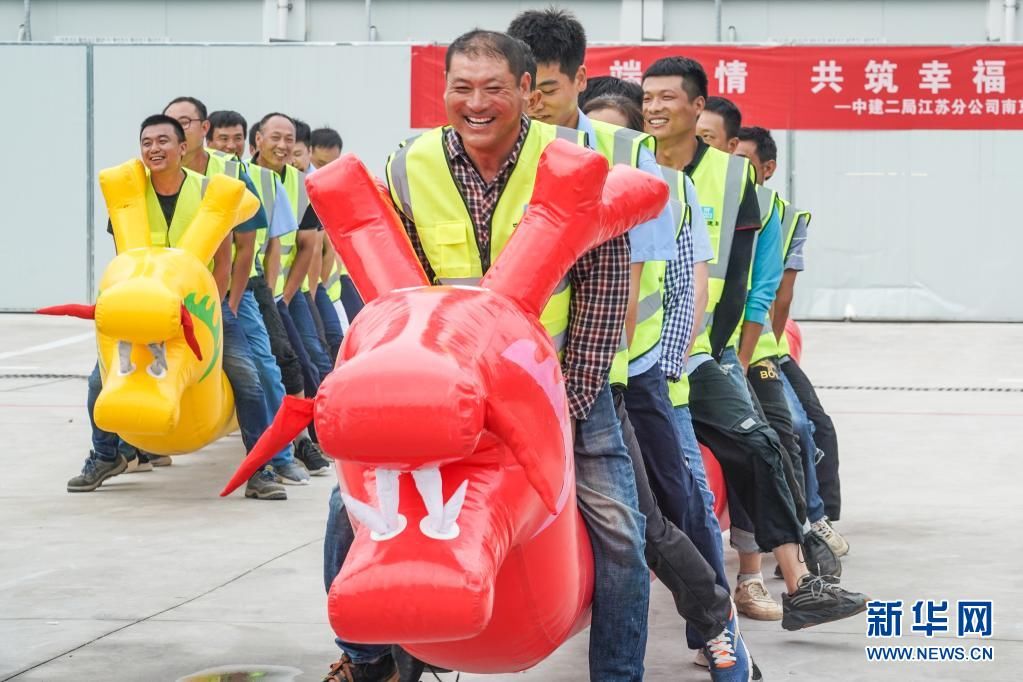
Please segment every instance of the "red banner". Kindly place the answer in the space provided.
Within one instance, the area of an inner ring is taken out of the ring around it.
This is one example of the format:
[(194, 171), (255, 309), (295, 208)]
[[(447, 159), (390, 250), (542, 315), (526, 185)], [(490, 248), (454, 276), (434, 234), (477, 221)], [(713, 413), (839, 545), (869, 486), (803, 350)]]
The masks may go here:
[[(778, 129), (837, 130), (930, 129), (1023, 129), (1023, 47), (984, 46), (966, 47), (923, 46), (901, 47), (879, 46), (808, 46), (744, 47), (720, 45), (590, 47), (587, 52), (588, 75), (612, 75), (639, 83), (643, 71), (659, 58), (680, 54), (701, 61), (708, 75), (710, 94), (731, 98), (742, 110), (744, 123)], [(412, 46), (411, 75), (411, 127), (429, 128), (445, 123), (443, 104), (445, 46)]]

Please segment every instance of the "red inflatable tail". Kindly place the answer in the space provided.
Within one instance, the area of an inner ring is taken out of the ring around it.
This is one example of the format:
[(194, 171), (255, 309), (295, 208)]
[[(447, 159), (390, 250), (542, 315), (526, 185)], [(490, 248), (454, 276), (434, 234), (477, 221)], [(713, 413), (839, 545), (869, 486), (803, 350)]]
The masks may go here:
[(269, 427), (258, 440), (256, 445), (243, 461), (220, 494), (224, 498), (244, 483), (284, 447), (289, 443), (307, 426), (312, 422), (314, 404), (312, 399), (285, 396), (280, 409)]
[(91, 320), (95, 319), (95, 305), (75, 304), (65, 304), (63, 305), (53, 306), (41, 308), (36, 310), (37, 314), (60, 316), (69, 316)]

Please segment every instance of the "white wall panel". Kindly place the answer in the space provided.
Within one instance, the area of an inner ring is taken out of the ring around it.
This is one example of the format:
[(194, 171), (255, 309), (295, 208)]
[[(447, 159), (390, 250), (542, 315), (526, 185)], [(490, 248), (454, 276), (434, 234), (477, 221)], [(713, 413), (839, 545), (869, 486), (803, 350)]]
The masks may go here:
[(77, 46), (44, 47), (0, 45), (0, 91), (3, 103), (0, 107), (0, 128), (5, 131), (3, 147), (7, 161), (0, 172), (4, 208), (0, 223), (6, 264), (0, 269), (0, 310), (30, 309), (47, 304), (84, 300), (86, 293), (87, 246), (86, 211), (86, 48)]

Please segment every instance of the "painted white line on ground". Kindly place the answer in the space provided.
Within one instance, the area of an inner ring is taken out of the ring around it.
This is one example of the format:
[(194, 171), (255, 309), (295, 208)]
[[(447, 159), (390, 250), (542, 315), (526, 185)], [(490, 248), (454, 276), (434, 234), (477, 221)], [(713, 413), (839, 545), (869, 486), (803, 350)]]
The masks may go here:
[(21, 366), (13, 365), (15, 366), (0, 365), (0, 371), (22, 371), (35, 370), (39, 369), (39, 366)]
[(83, 341), (87, 339), (95, 339), (95, 331), (91, 331), (84, 333), (47, 343), (29, 347), (19, 350), (0, 353), (0, 360), (5, 360), (10, 358), (29, 354), (53, 349), (69, 345)]

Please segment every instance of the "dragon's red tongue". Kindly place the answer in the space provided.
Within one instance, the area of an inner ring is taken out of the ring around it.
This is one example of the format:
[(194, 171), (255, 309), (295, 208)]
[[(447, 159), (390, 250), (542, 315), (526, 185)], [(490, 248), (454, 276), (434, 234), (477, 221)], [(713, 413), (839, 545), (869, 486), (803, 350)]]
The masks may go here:
[(193, 321), (190, 313), (182, 302), (180, 311), (181, 323), (184, 338), (188, 346), (193, 352), (198, 360), (202, 360), (201, 348), (195, 334)]

